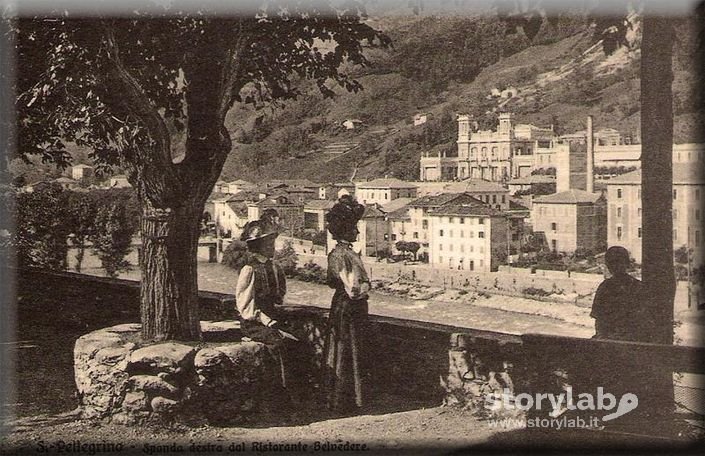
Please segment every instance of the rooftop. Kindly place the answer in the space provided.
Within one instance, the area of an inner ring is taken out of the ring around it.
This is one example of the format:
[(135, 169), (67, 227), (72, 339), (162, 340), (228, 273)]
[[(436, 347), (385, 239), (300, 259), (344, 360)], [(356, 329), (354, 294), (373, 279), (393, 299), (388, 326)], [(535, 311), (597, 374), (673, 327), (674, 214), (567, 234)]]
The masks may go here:
[(570, 189), (570, 190), (558, 193), (556, 193), (535, 198), (534, 201), (535, 204), (541, 203), (564, 204), (582, 204), (595, 203), (601, 198), (602, 194), (600, 193), (590, 193), (584, 190)]
[(226, 200), (232, 195), (215, 191), (210, 194), (208, 201), (215, 201)]
[(399, 179), (395, 178), (379, 178), (371, 181), (363, 182), (356, 185), (359, 188), (401, 188), (405, 189), (412, 188), (417, 188), (417, 185), (413, 183), (403, 181)]
[(279, 180), (272, 181), (271, 184), (275, 185), (279, 184), (283, 184), (289, 187), (298, 187), (303, 188), (312, 187), (316, 187), (316, 188), (320, 186), (320, 184), (311, 181), (307, 179), (277, 179)]
[(240, 217), (247, 217), (248, 211), (246, 202), (238, 201), (228, 201), (227, 204), (233, 211), (235, 213)]
[(393, 200), (382, 206), (382, 210), (389, 214), (398, 210), (406, 207), (412, 202), (416, 200), (416, 198), (398, 198)]
[(499, 184), (496, 183), (478, 179), (468, 179), (463, 181), (450, 183), (444, 186), (444, 191), (455, 192), (481, 193), (498, 192), (505, 192), (509, 191)]
[(411, 207), (440, 207), (450, 203), (461, 204), (467, 204), (474, 203), (481, 204), (483, 203), (469, 194), (461, 193), (443, 193), (435, 195), (428, 195), (415, 200), (408, 205)]
[[(705, 174), (701, 166), (696, 163), (673, 163), (673, 184), (705, 184)], [(617, 184), (624, 185), (640, 185), (642, 177), (641, 169), (636, 170), (608, 180), (605, 184), (610, 185)]]
[(520, 177), (513, 179), (508, 182), (509, 185), (525, 185), (547, 183), (556, 183), (556, 180), (554, 176), (546, 175), (530, 175), (528, 176)]
[(429, 212), (429, 216), (481, 216), (485, 217), (500, 216), (504, 215), (504, 213), (500, 211), (483, 204), (454, 204), (441, 207), (435, 210)]
[(314, 199), (306, 202), (303, 209), (316, 210), (330, 210), (334, 206), (335, 202), (330, 200), (318, 199)]
[(369, 204), (365, 206), (365, 210), (362, 218), (377, 217), (384, 217), (385, 213), (382, 209), (381, 205), (376, 203), (372, 203), (374, 204)]
[[(248, 186), (250, 186), (255, 185), (250, 182), (240, 179), (236, 179), (227, 183), (233, 185)], [(225, 182), (220, 181), (217, 183), (225, 183)]]

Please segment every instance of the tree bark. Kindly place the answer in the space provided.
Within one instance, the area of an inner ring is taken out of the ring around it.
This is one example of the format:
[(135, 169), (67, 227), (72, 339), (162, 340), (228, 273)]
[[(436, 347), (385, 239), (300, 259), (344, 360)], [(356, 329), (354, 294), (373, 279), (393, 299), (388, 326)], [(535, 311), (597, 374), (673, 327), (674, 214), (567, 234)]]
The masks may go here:
[(198, 310), (197, 257), (199, 233), (199, 224), (204, 205), (189, 198), (184, 201), (182, 206), (171, 208), (155, 208), (147, 201), (143, 201), (142, 230), (142, 249), (140, 255), (140, 265), (142, 274), (141, 295), (141, 317), (143, 338), (150, 340), (200, 340), (200, 326)]
[[(673, 345), (673, 332), (675, 285), (672, 206), (673, 176), (672, 154), (673, 140), (672, 52), (674, 37), (673, 23), (670, 18), (651, 16), (646, 12), (643, 19), (643, 30), (641, 50), (641, 74), (642, 196), (642, 253), (642, 278), (645, 290), (645, 309), (653, 322), (650, 338), (652, 342)], [(637, 363), (642, 368), (627, 375), (630, 380), (632, 390), (639, 397), (639, 406), (635, 414), (635, 426), (642, 431), (645, 426), (650, 426), (655, 434), (673, 435), (677, 432), (674, 417), (675, 407), (673, 383), (673, 369), (646, 357)]]
[(675, 287), (672, 208), (673, 172), (672, 158), (673, 140), (672, 52), (674, 36), (673, 24), (669, 18), (645, 15), (643, 21), (643, 33), (641, 51), (641, 83), (642, 187), (643, 228), (642, 249), (642, 276), (648, 299), (648, 309), (654, 320), (653, 342), (673, 344), (673, 331)]

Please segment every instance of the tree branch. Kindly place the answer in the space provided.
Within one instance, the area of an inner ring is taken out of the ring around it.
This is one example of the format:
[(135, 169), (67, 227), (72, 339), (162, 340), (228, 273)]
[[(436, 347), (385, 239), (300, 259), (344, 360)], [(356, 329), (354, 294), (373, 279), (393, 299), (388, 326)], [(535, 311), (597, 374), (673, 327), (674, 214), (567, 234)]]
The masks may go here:
[[(171, 158), (170, 135), (162, 117), (155, 106), (151, 103), (137, 80), (125, 66), (121, 58), (119, 46), (115, 34), (113, 22), (103, 21), (102, 24), (104, 48), (107, 59), (109, 71), (106, 91), (110, 91), (102, 99), (112, 112), (126, 118), (135, 117), (147, 130), (150, 143), (144, 144), (133, 144), (134, 149), (123, 155), (135, 175), (131, 176), (135, 187), (151, 187), (147, 194), (160, 200), (173, 198), (178, 181)], [(155, 201), (156, 205), (169, 204), (164, 201)], [(129, 152), (137, 154), (132, 158)]]

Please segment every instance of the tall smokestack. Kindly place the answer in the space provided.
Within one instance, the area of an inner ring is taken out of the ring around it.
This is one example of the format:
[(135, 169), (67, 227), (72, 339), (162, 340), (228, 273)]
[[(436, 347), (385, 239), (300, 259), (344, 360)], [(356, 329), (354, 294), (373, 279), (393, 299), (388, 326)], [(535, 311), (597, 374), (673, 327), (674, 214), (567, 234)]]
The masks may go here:
[(593, 122), (593, 118), (591, 115), (587, 117), (587, 154), (586, 187), (586, 191), (590, 193), (594, 193), (594, 143)]

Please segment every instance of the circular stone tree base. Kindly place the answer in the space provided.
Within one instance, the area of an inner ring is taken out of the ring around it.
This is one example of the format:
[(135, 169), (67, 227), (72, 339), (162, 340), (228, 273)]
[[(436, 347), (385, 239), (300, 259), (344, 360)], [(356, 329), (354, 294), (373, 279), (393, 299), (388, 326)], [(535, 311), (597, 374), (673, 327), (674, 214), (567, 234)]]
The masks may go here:
[(242, 341), (238, 321), (201, 322), (203, 342), (143, 342), (140, 335), (141, 324), (123, 324), (91, 332), (79, 338), (75, 344), (74, 357), (75, 378), (80, 400), (80, 406), (83, 418), (100, 418), (123, 424), (172, 421), (223, 423), (242, 422), (248, 414), (261, 413), (269, 406), (286, 400), (285, 393), (279, 386), (279, 364), (265, 344), (251, 341)]

